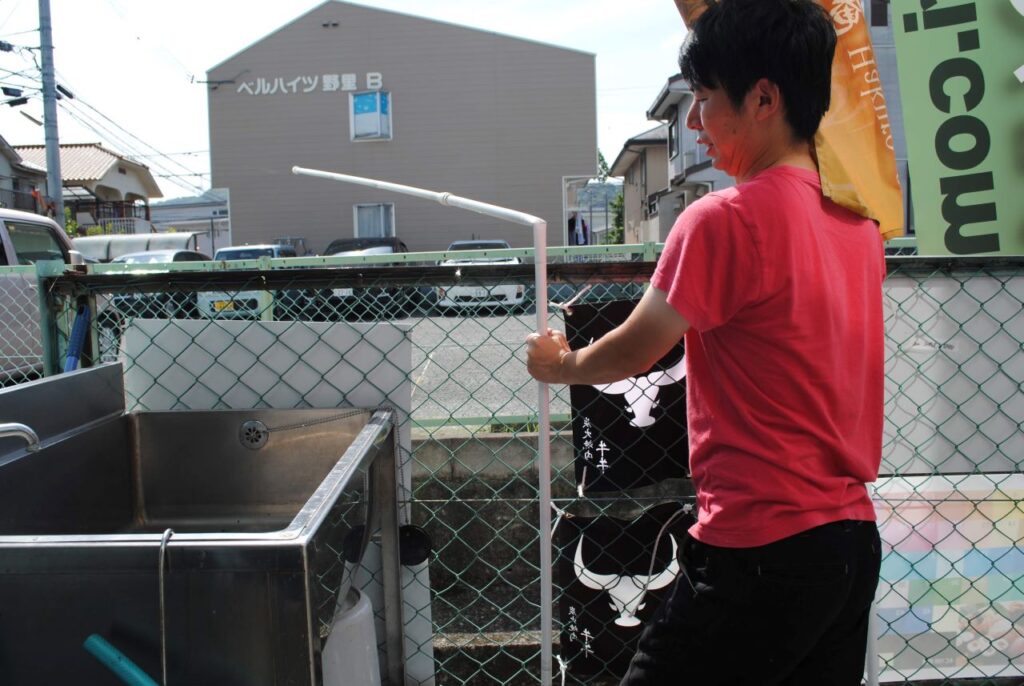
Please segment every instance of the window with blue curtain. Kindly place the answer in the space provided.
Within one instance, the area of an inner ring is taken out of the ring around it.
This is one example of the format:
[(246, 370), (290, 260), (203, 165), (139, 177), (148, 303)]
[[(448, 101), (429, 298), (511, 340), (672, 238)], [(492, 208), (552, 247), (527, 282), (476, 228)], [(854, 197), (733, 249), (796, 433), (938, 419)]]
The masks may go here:
[(391, 100), (390, 93), (386, 91), (372, 91), (352, 94), (350, 98), (351, 108), (351, 140), (386, 140), (392, 138), (391, 115)]

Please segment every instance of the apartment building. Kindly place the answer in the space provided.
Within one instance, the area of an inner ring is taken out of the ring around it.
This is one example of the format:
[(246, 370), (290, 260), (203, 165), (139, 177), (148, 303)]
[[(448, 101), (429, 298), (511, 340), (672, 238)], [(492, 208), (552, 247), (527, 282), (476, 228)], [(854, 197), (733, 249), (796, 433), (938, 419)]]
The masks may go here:
[(234, 243), (266, 242), (282, 236), (299, 237), (317, 252), (338, 237), (397, 235), (414, 251), (442, 249), (456, 239), (503, 238), (515, 247), (532, 244), (532, 233), (514, 225), (418, 199), (364, 187), (292, 175), (293, 166), (335, 171), (447, 192), (534, 214), (547, 220), (549, 244), (566, 244), (562, 181), (567, 177), (595, 175), (597, 161), (595, 59), (592, 54), (418, 17), (331, 0), (314, 9), (208, 71), (212, 186), (229, 190)]

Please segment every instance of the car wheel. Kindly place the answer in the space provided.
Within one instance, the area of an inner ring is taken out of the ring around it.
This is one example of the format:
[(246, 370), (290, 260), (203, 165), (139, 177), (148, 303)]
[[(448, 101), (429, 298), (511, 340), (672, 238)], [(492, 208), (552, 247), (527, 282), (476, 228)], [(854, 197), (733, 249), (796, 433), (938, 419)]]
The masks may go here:
[(274, 319), (280, 321), (293, 321), (300, 318), (301, 314), (296, 312), (292, 306), (274, 307)]

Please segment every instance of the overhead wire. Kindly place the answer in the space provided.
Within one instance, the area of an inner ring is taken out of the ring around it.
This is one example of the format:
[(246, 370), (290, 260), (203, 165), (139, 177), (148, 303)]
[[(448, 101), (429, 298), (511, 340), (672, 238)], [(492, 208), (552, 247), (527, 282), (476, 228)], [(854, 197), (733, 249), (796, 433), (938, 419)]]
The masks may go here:
[[(137, 147), (129, 140), (100, 121), (93, 117), (86, 111), (73, 105), (75, 101), (65, 99), (57, 102), (61, 109), (83, 126), (97, 134), (100, 138), (110, 142), (117, 149), (118, 153), (127, 154), (130, 158), (134, 159), (138, 151)], [(206, 189), (200, 186), (183, 181), (176, 181), (172, 178), (168, 178), (170, 182), (181, 188), (197, 194), (203, 193)], [(175, 171), (164, 167), (161, 163), (157, 162), (147, 165), (160, 176), (170, 177), (175, 176)], [(191, 170), (186, 169), (191, 175)]]
[[(111, 128), (82, 108), (72, 104), (77, 100), (65, 99), (57, 102), (60, 107), (83, 126), (96, 133), (116, 146), (119, 152), (125, 153), (134, 159), (139, 151), (137, 146), (130, 140)], [(182, 175), (176, 170), (171, 169), (158, 161), (151, 161), (147, 165), (161, 177), (181, 188), (196, 194), (203, 194), (207, 189), (202, 186), (179, 179), (194, 176), (201, 176), (191, 169), (179, 164), (187, 173)], [(157, 159), (163, 158), (172, 159), (161, 153)], [(134, 135), (121, 129), (138, 140)]]
[(148, 143), (119, 124), (107, 115), (79, 97), (74, 100), (79, 104), (87, 108), (106, 121), (132, 138), (145, 147), (153, 151), (153, 156), (159, 158), (165, 159), (169, 162), (177, 166), (182, 170), (189, 172), (195, 171), (193, 169), (174, 159), (154, 146)]
[[(111, 125), (153, 152), (153, 155), (147, 155), (148, 158), (162, 158), (175, 165), (181, 170), (193, 174), (195, 170), (173, 159), (168, 155), (130, 131), (121, 125), (103, 112), (92, 105), (77, 95), (73, 102), (75, 102), (87, 108), (106, 121)], [(58, 72), (57, 75), (59, 80), (68, 87), (73, 89), (63, 75)], [(138, 151), (137, 146), (132, 145), (132, 149)], [(132, 155), (137, 157), (140, 155)]]
[[(147, 165), (156, 172), (155, 176), (166, 179), (178, 187), (191, 193), (202, 194), (208, 189), (200, 185), (188, 182), (181, 179), (198, 177), (202, 178), (207, 175), (179, 162), (119, 124), (109, 116), (81, 98), (81, 96), (58, 99), (58, 105), (81, 125), (113, 144), (120, 152), (135, 158), (147, 157)], [(75, 90), (58, 71), (56, 77), (68, 89)], [(38, 73), (41, 74), (41, 67), (34, 52), (30, 55)], [(158, 160), (165, 160), (177, 168), (170, 168)], [(143, 152), (147, 148), (152, 154)]]
[[(19, 7), (21, 0), (15, 0), (15, 2), (11, 3), (11, 9), (10, 11), (0, 24), (0, 28), (6, 25), (17, 11)], [(18, 35), (16, 34), (9, 34), (12, 35)]]
[[(146, 41), (152, 43), (160, 51), (169, 57), (184, 72), (190, 83), (194, 81), (195, 74), (162, 42), (152, 40), (147, 37)], [(116, 0), (107, 0), (108, 4), (121, 19), (136, 34), (136, 39), (142, 40), (142, 32), (137, 24), (127, 16), (125, 11)]]
[[(190, 193), (201, 194), (209, 189), (197, 183), (191, 183), (185, 180), (189, 178), (202, 178), (208, 175), (178, 161), (147, 142), (80, 97), (76, 95), (72, 98), (66, 97), (58, 99), (58, 106), (79, 124), (115, 148), (117, 153), (136, 159), (146, 158), (146, 164), (157, 178), (161, 178)], [(39, 83), (41, 68), (36, 51), (22, 47), (18, 52), (30, 63), (28, 67), (19, 71), (1, 70), (11, 76), (11, 81), (15, 81), (14, 76), (28, 83), (4, 84), (23, 88), (26, 97), (42, 99), (42, 92)], [(68, 92), (74, 90), (62, 73), (56, 72), (57, 79)]]

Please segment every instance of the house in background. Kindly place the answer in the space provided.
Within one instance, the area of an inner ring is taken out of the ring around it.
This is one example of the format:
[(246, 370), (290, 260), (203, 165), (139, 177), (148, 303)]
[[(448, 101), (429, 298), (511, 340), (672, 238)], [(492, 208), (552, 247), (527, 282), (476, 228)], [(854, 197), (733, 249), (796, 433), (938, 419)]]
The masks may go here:
[[(663, 122), (667, 129), (664, 139), (667, 179), (660, 188), (661, 177), (654, 177), (651, 168), (651, 160), (655, 159), (654, 145), (657, 141), (650, 140), (651, 145), (639, 145), (638, 139), (654, 134), (655, 129), (627, 142), (612, 168), (612, 175), (626, 177), (625, 208), (626, 242), (664, 241), (675, 219), (684, 208), (706, 193), (727, 188), (735, 184), (732, 178), (713, 168), (704, 146), (696, 144), (697, 134), (686, 127), (686, 117), (693, 97), (688, 85), (679, 73), (670, 77), (646, 113), (649, 120)], [(913, 215), (909, 193), (909, 175), (892, 24), (892, 9), (890, 0), (871, 0), (864, 2), (865, 20), (868, 24), (887, 107), (887, 112), (904, 200), (906, 228), (913, 234)], [(642, 157), (633, 151), (643, 146), (644, 153)], [(640, 181), (631, 184), (629, 174)], [(639, 197), (646, 197), (646, 203), (639, 202)], [(637, 227), (631, 234), (631, 227)]]
[[(661, 242), (665, 239), (660, 224), (657, 202), (658, 194), (664, 191), (668, 185), (667, 164), (668, 127), (663, 124), (628, 140), (610, 168), (610, 176), (623, 178), (623, 203), (624, 243)], [(672, 221), (667, 221), (670, 229)]]
[(45, 202), (47, 186), (45, 169), (26, 161), (7, 141), (0, 137), (0, 207), (45, 214)]
[[(98, 143), (87, 144), (60, 144), (60, 161), (63, 190), (63, 200), (66, 211), (70, 208), (70, 217), (78, 223), (80, 233), (84, 234), (89, 227), (100, 226), (108, 233), (151, 233), (149, 199), (163, 196), (148, 167), (109, 150)], [(15, 151), (28, 163), (46, 171), (46, 154), (44, 145), (14, 146)]]
[[(658, 196), (656, 203), (662, 227), (667, 223), (669, 229), (684, 208), (708, 192), (720, 190), (736, 185), (733, 178), (714, 168), (704, 146), (697, 143), (698, 133), (686, 127), (686, 119), (693, 100), (693, 95), (680, 73), (670, 77), (646, 113), (649, 120), (665, 122), (668, 132), (666, 149), (668, 184)], [(664, 240), (667, 235), (666, 229), (659, 240)]]
[(626, 242), (664, 242), (676, 219), (686, 206), (707, 193), (735, 185), (732, 178), (713, 167), (702, 146), (697, 144), (697, 132), (686, 128), (686, 119), (693, 95), (680, 74), (670, 77), (646, 113), (649, 120), (663, 122), (657, 127), (627, 141), (611, 169), (612, 176), (624, 176), (624, 218)]
[(151, 222), (156, 232), (188, 232), (197, 236), (196, 249), (212, 257), (217, 249), (232, 245), (229, 194), (226, 189), (212, 189), (198, 196), (172, 199), (154, 203), (150, 206)]
[(529, 213), (548, 220), (548, 244), (566, 244), (563, 186), (565, 177), (594, 177), (597, 169), (595, 57), (589, 53), (414, 16), (329, 0), (208, 71), (212, 186), (230, 190), (234, 243), (268, 242), (283, 235), (302, 239), (317, 252), (337, 238), (397, 235), (412, 251), (445, 249), (454, 239), (501, 238), (518, 248), (532, 244), (532, 233), (507, 222), (372, 188), (292, 175), (293, 166), (340, 172), (451, 193)]

